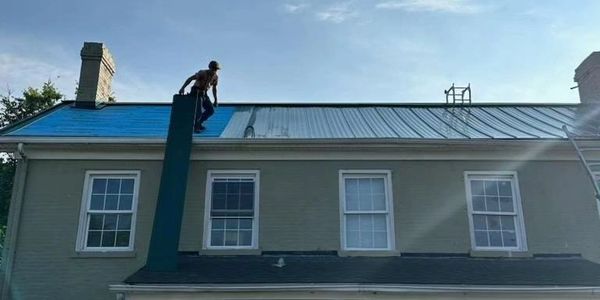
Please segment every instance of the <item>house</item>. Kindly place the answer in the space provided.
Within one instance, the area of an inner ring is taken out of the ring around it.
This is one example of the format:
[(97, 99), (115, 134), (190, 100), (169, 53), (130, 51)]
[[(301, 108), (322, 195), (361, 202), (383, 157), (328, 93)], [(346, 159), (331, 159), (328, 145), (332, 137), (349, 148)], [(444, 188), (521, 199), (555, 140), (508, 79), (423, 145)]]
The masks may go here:
[[(82, 51), (81, 91), (76, 101), (66, 101), (35, 117), (0, 131), (0, 149), (15, 153), (19, 161), (11, 204), (5, 257), (3, 299), (485, 299), (490, 298), (565, 299), (600, 299), (600, 220), (594, 186), (562, 126), (585, 138), (585, 148), (600, 147), (600, 135), (595, 124), (600, 108), (600, 52), (593, 53), (575, 70), (582, 104), (474, 104), (466, 107), (441, 104), (222, 104), (207, 124), (208, 130), (193, 137), (187, 175), (183, 173), (168, 178), (186, 185), (181, 218), (169, 208), (157, 210), (171, 103), (96, 103), (109, 95), (114, 63), (103, 44), (86, 43)], [(175, 258), (152, 260), (164, 253), (149, 253), (154, 237), (175, 241)], [(159, 217), (170, 222), (169, 230), (156, 226)]]

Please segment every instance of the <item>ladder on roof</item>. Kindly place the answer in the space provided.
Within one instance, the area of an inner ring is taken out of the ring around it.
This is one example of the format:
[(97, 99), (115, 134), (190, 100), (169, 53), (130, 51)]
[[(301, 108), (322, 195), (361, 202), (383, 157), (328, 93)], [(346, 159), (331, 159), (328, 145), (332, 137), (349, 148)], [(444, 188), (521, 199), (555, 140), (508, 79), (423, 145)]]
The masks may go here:
[(454, 86), (454, 82), (451, 87), (447, 90), (443, 90), (446, 96), (446, 104), (450, 104), (450, 100), (452, 100), (452, 105), (460, 104), (462, 105), (467, 104), (471, 105), (471, 92), (470, 83), (465, 87)]
[(595, 192), (596, 200), (600, 202), (600, 189), (599, 185), (600, 177), (600, 161), (590, 160), (588, 157), (593, 153), (600, 154), (600, 146), (593, 146), (581, 145), (577, 143), (582, 141), (583, 136), (579, 136), (574, 134), (570, 132), (566, 125), (563, 125), (562, 128), (566, 135), (569, 140), (573, 146), (591, 181)]

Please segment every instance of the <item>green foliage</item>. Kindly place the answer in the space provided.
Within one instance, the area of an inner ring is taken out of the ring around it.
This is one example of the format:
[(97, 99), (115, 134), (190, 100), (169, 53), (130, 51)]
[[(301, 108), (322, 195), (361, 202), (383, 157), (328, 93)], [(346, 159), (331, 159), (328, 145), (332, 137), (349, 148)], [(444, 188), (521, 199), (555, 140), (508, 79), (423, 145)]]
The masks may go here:
[(13, 97), (10, 93), (6, 96), (0, 96), (0, 127), (6, 126), (32, 116), (44, 110), (53, 106), (56, 102), (64, 97), (61, 93), (58, 92), (51, 81), (46, 81), (40, 89), (29, 87), (23, 93), (23, 97)]
[[(12, 96), (10, 92), (6, 95), (0, 95), (0, 127), (4, 127), (33, 116), (51, 107), (64, 97), (54, 86), (52, 82), (50, 81), (44, 83), (41, 89), (32, 88), (30, 87), (23, 91), (23, 96), (18, 98)], [(4, 237), (6, 226), (11, 195), (14, 176), (16, 168), (16, 160), (7, 154), (0, 154), (0, 251), (3, 247)]]

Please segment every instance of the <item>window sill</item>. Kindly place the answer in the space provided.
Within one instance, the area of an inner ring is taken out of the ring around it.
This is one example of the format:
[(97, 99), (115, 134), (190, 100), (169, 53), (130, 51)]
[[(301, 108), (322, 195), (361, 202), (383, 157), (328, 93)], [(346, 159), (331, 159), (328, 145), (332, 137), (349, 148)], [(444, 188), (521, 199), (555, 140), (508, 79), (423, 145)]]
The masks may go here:
[(520, 258), (529, 257), (533, 257), (532, 254), (525, 250), (471, 250), (469, 254), (470, 254), (471, 257), (513, 257)]
[(136, 251), (75, 251), (71, 256), (71, 258), (135, 258), (137, 255)]

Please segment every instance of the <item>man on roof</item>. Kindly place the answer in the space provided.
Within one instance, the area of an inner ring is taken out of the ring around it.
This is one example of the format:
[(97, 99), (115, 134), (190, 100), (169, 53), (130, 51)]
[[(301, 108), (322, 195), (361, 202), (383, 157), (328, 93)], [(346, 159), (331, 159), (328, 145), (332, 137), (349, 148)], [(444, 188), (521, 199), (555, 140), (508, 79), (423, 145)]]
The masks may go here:
[[(219, 62), (211, 61), (208, 66), (208, 70), (201, 70), (188, 78), (184, 83), (178, 93), (183, 96), (185, 88), (194, 80), (195, 81), (190, 91), (190, 95), (194, 96), (196, 100), (196, 109), (194, 127), (194, 132), (198, 133), (206, 128), (201, 124), (214, 114), (214, 107), (218, 107), (217, 91), (218, 77), (217, 72), (220, 68)], [(207, 92), (212, 86), (212, 91), (214, 100), (214, 104), (211, 102)]]

